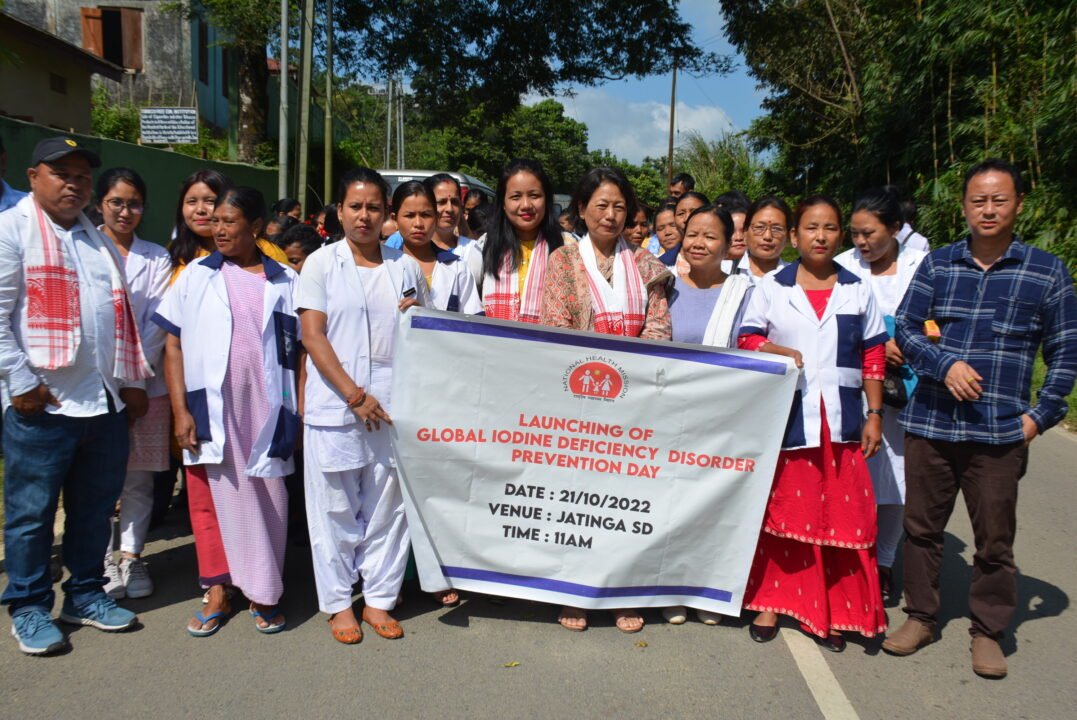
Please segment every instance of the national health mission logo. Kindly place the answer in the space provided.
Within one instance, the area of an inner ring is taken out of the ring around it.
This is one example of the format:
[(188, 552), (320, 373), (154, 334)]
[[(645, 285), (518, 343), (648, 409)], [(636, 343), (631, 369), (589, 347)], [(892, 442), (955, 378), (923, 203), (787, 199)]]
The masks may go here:
[(563, 376), (563, 389), (575, 396), (612, 402), (626, 395), (628, 388), (628, 380), (625, 372), (616, 362), (609, 358), (598, 356), (589, 356), (570, 364)]

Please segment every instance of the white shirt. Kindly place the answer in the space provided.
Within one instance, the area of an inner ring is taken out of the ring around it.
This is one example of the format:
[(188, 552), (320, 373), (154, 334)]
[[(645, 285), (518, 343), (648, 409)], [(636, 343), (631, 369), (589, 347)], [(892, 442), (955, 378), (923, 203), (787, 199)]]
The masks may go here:
[[(475, 278), (468, 266), (464, 255), (438, 250), (437, 258), (432, 275), (430, 290), (431, 307), (440, 310), (445, 310), (474, 315), (483, 312), (482, 304), (477, 291)], [(475, 253), (480, 261), (481, 263), (481, 254)]]
[[(749, 266), (749, 255), (745, 253), (738, 264), (735, 271), (738, 274), (746, 276), (754, 287), (765, 276), (771, 274), (776, 273), (789, 264), (789, 263), (779, 258), (777, 267), (763, 276), (758, 276), (753, 273)], [(728, 275), (733, 273), (733, 262), (727, 259), (722, 261), (722, 271)]]
[[(298, 309), (314, 310), (326, 314), (326, 335), (345, 371), (360, 388), (370, 387), (374, 350), (372, 334), (380, 323), (371, 317), (379, 308), (368, 304), (365, 278), (361, 277), (347, 241), (343, 240), (319, 249), (306, 258), (299, 284), (296, 303)], [(357, 418), (347, 406), (344, 398), (321, 374), (308, 354), (306, 369), (304, 424), (319, 426), (342, 426), (357, 423)], [(383, 276), (389, 278), (388, 291), (394, 305), (391, 314), (394, 329), (400, 314), (396, 307), (406, 291), (413, 289), (420, 306), (429, 304), (425, 280), (417, 262), (402, 252), (382, 245)]]
[[(184, 451), (184, 462), (188, 465), (223, 463), (225, 438), (222, 389), (228, 365), (232, 332), (232, 313), (226, 284), (221, 270), (225, 259), (218, 251), (191, 262), (166, 294), (153, 317), (154, 322), (181, 340), (187, 404), (195, 423), (199, 443), (197, 452)], [(299, 278), (293, 271), (267, 257), (262, 257), (266, 280), (263, 293), (262, 320), (262, 357), (269, 411), (264, 426), (255, 429), (255, 441), (244, 472), (250, 477), (285, 477), (294, 470), (292, 454), (300, 423), (297, 411), (297, 377), (300, 334), (293, 298)]]
[(373, 363), (382, 365), (391, 364), (395, 339), (399, 297), (392, 287), (392, 280), (384, 262), (376, 267), (355, 266), (360, 279), (368, 312), (368, 317), (370, 340), (370, 358)]
[(755, 287), (739, 333), (763, 334), (773, 343), (798, 350), (802, 356), (804, 366), (799, 378), (790, 418), (782, 445), (783, 449), (819, 447), (821, 430), (821, 401), (824, 402), (833, 442), (859, 442), (862, 418), (862, 350), (884, 343), (888, 337), (883, 319), (878, 310), (870, 288), (854, 274), (839, 265), (838, 276), (822, 318), (817, 315), (804, 290), (795, 282), (799, 261), (763, 278)]
[(115, 353), (115, 313), (112, 296), (111, 268), (101, 248), (106, 247), (119, 259), (110, 241), (99, 233), (93, 239), (86, 228), (94, 229), (84, 217), (69, 230), (52, 223), (65, 252), (71, 259), (78, 276), (81, 337), (72, 366), (52, 370), (32, 367), (23, 347), (21, 329), (26, 319), (26, 293), (23, 259), (25, 236), (29, 227), (31, 203), (24, 202), (10, 210), (0, 214), (0, 379), (3, 385), (3, 402), (6, 409), (11, 396), (24, 394), (44, 382), (60, 403), (60, 407), (46, 406), (47, 413), (75, 417), (90, 417), (107, 413), (109, 395), (118, 411), (125, 407), (119, 396), (119, 388), (131, 385), (141, 387), (142, 383), (124, 383), (113, 376)]
[(930, 244), (927, 238), (914, 230), (909, 223), (904, 223), (897, 236), (898, 241), (901, 246), (922, 251), (925, 253), (931, 252)]
[[(867, 284), (872, 290), (881, 314), (885, 316), (893, 316), (917, 269), (927, 253), (905, 244), (900, 250), (897, 261), (897, 271), (894, 276), (880, 276), (872, 274), (870, 264), (866, 262), (856, 248), (843, 252), (835, 258), (835, 262), (849, 270)], [(891, 282), (887, 279), (896, 278)]]
[(167, 385), (164, 379), (163, 366), (163, 351), (167, 333), (151, 320), (169, 287), (172, 271), (171, 260), (166, 248), (135, 236), (125, 261), (124, 270), (132, 309), (139, 331), (145, 357), (154, 371), (154, 377), (146, 381), (146, 389), (149, 397), (159, 397), (167, 395)]

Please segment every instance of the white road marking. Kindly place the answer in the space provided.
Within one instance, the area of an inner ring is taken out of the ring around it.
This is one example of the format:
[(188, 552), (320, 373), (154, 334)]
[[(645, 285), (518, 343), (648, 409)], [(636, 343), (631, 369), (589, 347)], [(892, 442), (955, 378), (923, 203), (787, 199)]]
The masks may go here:
[(825, 720), (859, 720), (859, 716), (848, 699), (815, 642), (802, 633), (784, 627), (780, 632), (785, 641)]

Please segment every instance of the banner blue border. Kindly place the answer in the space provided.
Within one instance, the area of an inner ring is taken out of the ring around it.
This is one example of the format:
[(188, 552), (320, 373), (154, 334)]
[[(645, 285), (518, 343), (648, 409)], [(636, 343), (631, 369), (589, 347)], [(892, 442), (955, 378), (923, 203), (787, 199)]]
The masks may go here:
[(442, 573), (447, 577), (511, 585), (590, 598), (610, 598), (656, 596), (693, 596), (706, 598), (722, 602), (732, 602), (732, 592), (713, 588), (671, 585), (614, 587), (596, 587), (564, 581), (469, 568), (441, 565)]
[(683, 347), (676, 345), (660, 346), (628, 342), (613, 336), (554, 332), (530, 325), (509, 326), (498, 324), (490, 324), (457, 319), (416, 315), (411, 318), (411, 327), (416, 329), (506, 338), (534, 342), (544, 342), (591, 349), (623, 352), (738, 369), (776, 375), (786, 375), (787, 369), (786, 364), (761, 358), (755, 358), (729, 353), (720, 353)]

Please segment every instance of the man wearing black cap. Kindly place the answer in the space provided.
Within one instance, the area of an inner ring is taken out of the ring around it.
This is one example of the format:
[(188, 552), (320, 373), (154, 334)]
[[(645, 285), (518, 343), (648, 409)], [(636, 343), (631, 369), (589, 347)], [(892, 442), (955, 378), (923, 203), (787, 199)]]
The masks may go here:
[(8, 209), (12, 207), (28, 193), (14, 189), (3, 180), (7, 166), (7, 157), (5, 145), (2, 137), (0, 137), (0, 212)]
[(109, 519), (123, 485), (128, 454), (127, 401), (135, 398), (150, 372), (142, 354), (114, 246), (81, 213), (91, 197), (92, 168), (101, 165), (98, 156), (71, 138), (59, 137), (41, 141), (34, 150), (28, 176), (32, 192), (0, 217), (0, 377), (4, 408), (3, 439), (5, 454), (5, 569), (9, 580), (0, 600), (12, 617), (12, 633), (23, 652), (41, 656), (64, 648), (67, 640), (51, 619), (54, 596), (49, 568), (53, 524), (61, 489), (66, 513), (62, 555), (69, 572), (60, 620), (110, 631), (128, 630), (137, 620), (134, 614), (117, 606), (104, 592), (100, 556), (109, 539)]

